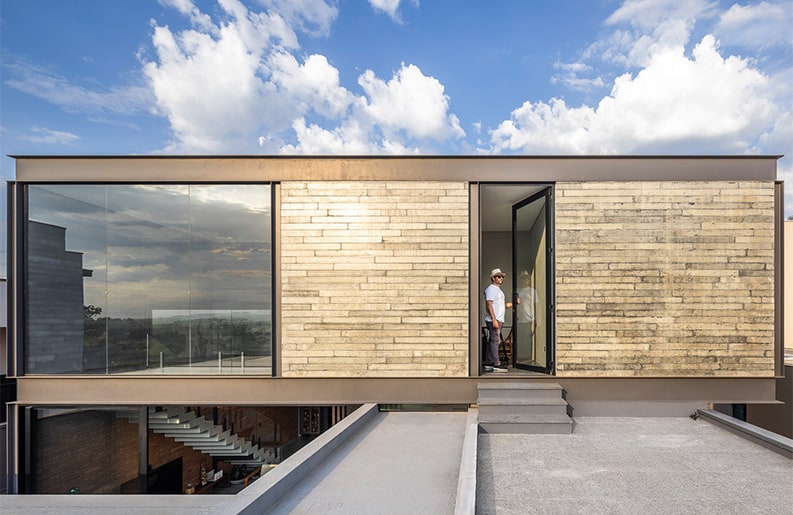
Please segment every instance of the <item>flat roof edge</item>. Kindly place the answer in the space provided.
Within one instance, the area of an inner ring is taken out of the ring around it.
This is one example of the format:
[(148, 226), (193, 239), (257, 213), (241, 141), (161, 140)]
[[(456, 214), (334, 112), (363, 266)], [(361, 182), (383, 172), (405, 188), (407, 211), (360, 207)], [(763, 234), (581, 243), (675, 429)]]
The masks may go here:
[(16, 156), (16, 180), (23, 182), (164, 182), (215, 182), (340, 181), (447, 181), (502, 182), (657, 181), (724, 181), (747, 180), (776, 181), (778, 156), (747, 155), (679, 156), (353, 156), (73, 156)]
[(6, 156), (15, 159), (168, 159), (270, 159), (283, 160), (287, 159), (308, 160), (346, 159), (353, 160), (395, 160), (402, 159), (409, 160), (432, 159), (465, 159), (488, 160), (511, 159), (527, 160), (540, 159), (570, 159), (574, 160), (583, 159), (773, 159), (777, 160), (783, 158), (785, 154), (690, 154), (617, 154), (613, 155), (593, 154), (584, 154), (568, 155), (562, 154), (502, 155), (459, 155), (437, 154), (405, 155), (375, 155), (353, 154), (333, 155), (323, 154), (319, 155), (293, 154), (138, 154), (88, 154), (84, 155), (72, 154), (45, 154), (41, 155), (31, 154), (10, 154)]

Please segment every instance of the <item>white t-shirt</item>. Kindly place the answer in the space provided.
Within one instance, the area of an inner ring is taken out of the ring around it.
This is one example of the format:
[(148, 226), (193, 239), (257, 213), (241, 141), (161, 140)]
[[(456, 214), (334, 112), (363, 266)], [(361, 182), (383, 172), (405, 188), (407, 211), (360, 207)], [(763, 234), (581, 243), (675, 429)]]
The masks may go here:
[[(490, 284), (486, 289), (484, 293), (486, 302), (491, 300), (493, 303), (493, 311), (498, 321), (503, 323), (505, 318), (505, 295), (499, 287), (494, 284)], [(486, 308), (485, 321), (492, 322), (492, 318)]]

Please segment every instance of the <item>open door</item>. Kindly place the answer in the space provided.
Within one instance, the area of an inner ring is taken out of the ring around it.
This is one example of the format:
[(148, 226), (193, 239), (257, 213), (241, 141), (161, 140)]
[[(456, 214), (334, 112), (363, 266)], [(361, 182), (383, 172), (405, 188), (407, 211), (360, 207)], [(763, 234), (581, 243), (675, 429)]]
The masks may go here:
[(515, 368), (553, 374), (554, 363), (553, 332), (553, 265), (552, 224), (552, 187), (547, 187), (512, 206), (512, 218), (513, 258), (512, 262), (513, 320), (513, 364)]

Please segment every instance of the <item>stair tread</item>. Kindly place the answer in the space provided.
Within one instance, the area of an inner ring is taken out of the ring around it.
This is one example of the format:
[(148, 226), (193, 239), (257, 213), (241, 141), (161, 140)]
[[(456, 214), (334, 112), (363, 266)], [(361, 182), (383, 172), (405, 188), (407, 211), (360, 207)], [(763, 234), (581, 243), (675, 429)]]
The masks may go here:
[(478, 383), (478, 389), (481, 390), (562, 390), (562, 386), (557, 383), (541, 383), (533, 382), (535, 383), (527, 382), (523, 383), (503, 382), (499, 381), (499, 382)]
[(479, 413), (479, 423), (548, 423), (571, 424), (572, 420), (568, 415), (534, 414), (485, 414)]
[(554, 405), (565, 406), (569, 404), (563, 398), (514, 398), (480, 397), (478, 400), (478, 406), (506, 406), (510, 405), (521, 406), (529, 406), (534, 405), (543, 406)]
[(188, 447), (209, 455), (237, 457), (253, 456), (266, 461), (269, 456), (274, 456), (271, 452), (263, 450), (251, 442), (241, 438), (237, 435), (223, 429), (209, 420), (190, 411), (184, 411), (180, 408), (170, 407), (165, 410), (158, 411), (151, 406), (148, 411), (149, 429), (156, 433), (164, 435)]

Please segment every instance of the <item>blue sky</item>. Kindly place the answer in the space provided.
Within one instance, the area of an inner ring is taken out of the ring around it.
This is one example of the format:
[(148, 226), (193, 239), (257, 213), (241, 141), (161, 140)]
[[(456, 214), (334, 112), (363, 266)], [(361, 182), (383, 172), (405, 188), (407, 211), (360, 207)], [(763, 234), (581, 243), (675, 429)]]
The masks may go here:
[[(0, 4), (0, 150), (5, 154), (592, 154), (793, 154), (793, 0), (735, 1), (699, 0), (578, 0), (486, 2), (467, 0), (2, 0)], [(779, 162), (780, 178), (793, 183), (793, 157)], [(3, 181), (14, 177), (13, 160), (3, 157), (0, 166)], [(793, 214), (793, 189), (787, 188), (787, 214)]]

